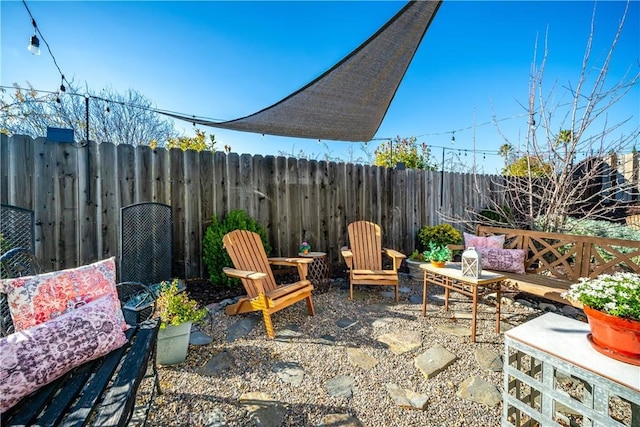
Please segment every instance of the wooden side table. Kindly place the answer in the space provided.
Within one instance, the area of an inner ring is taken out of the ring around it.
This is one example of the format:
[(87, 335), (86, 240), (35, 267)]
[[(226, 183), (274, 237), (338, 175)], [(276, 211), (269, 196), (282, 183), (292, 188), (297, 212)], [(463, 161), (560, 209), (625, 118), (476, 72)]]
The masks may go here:
[(298, 253), (298, 257), (309, 258), (313, 258), (313, 262), (309, 264), (307, 278), (313, 283), (315, 288), (320, 293), (327, 292), (329, 287), (330, 271), (326, 252), (309, 252), (307, 253)]
[[(498, 273), (483, 270), (479, 278), (473, 278), (462, 275), (460, 263), (454, 263), (448, 262), (445, 267), (436, 267), (427, 262), (419, 267), (424, 270), (423, 299), (422, 312), (422, 316), (426, 317), (427, 291), (427, 286), (428, 282), (445, 288), (445, 310), (448, 310), (448, 304), (450, 289), (467, 296), (472, 297), (472, 312), (471, 341), (475, 343), (476, 332), (477, 310), (477, 304), (479, 297), (489, 292), (497, 292), (496, 311), (496, 332), (500, 333), (501, 282), (507, 278)], [(478, 293), (481, 286), (483, 288), (482, 292)]]

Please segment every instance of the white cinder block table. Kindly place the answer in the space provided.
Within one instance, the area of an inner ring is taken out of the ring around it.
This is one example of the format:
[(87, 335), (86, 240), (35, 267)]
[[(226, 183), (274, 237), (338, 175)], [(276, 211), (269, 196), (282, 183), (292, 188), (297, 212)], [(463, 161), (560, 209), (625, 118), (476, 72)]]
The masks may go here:
[(547, 313), (506, 332), (505, 342), (503, 406), (502, 426), (549, 426), (560, 427), (566, 425), (568, 417), (573, 417), (582, 426), (640, 426), (640, 367), (618, 361), (604, 355), (593, 349), (586, 336), (590, 331), (587, 323), (551, 313)]

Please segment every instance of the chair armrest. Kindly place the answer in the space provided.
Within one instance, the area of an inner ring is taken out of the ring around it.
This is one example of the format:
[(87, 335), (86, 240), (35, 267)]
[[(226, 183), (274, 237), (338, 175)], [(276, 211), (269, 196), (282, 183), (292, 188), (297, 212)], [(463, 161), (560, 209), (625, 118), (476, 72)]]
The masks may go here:
[(448, 244), (447, 247), (452, 251), (460, 250), (464, 250), (465, 248), (465, 246), (464, 245)]
[(240, 270), (228, 267), (224, 267), (223, 271), (227, 276), (236, 278), (241, 279), (256, 280), (260, 280), (266, 278), (267, 274), (259, 272)]
[(268, 258), (268, 263), (272, 265), (289, 266), (296, 266), (299, 274), (300, 280), (305, 280), (308, 272), (308, 265), (314, 261), (312, 258), (294, 258), (276, 257)]
[(290, 266), (296, 266), (299, 264), (309, 264), (313, 262), (313, 258), (296, 258), (276, 257), (272, 257), (268, 259), (269, 264), (273, 265)]
[(382, 248), (382, 252), (393, 259), (393, 271), (397, 271), (401, 264), (403, 259), (407, 256), (395, 250), (387, 248)]
[(383, 253), (393, 258), (403, 259), (407, 256), (395, 250), (387, 248), (383, 248)]
[(348, 269), (351, 270), (353, 265), (353, 254), (351, 250), (346, 246), (341, 247), (341, 253), (344, 259)]

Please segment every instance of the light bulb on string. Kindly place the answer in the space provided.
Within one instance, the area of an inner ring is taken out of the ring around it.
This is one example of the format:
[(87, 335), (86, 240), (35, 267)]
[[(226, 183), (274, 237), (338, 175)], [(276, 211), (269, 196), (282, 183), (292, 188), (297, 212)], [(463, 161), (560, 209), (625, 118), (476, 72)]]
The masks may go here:
[(32, 19), (32, 24), (34, 28), (34, 32), (33, 36), (30, 37), (30, 41), (28, 46), (27, 47), (28, 51), (32, 54), (38, 56), (36, 55), (40, 55), (40, 43), (38, 38), (36, 34), (37, 30), (37, 26), (35, 21), (36, 20)]
[(34, 34), (30, 39), (30, 42), (27, 48), (29, 52), (33, 55), (37, 56), (40, 55), (39, 41), (38, 37)]
[(66, 87), (64, 85), (64, 75), (62, 75), (61, 78), (61, 84), (59, 89), (61, 93), (62, 93), (66, 92)]
[(455, 131), (452, 131), (451, 144), (455, 144), (456, 139), (455, 138)]

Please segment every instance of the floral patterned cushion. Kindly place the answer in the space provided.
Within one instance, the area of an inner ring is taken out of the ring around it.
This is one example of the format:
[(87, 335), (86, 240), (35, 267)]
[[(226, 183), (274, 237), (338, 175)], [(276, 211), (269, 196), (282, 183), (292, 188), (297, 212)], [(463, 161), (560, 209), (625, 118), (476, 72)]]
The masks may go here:
[(114, 312), (118, 313), (121, 320), (122, 327), (126, 329), (126, 324), (121, 310), (116, 287), (115, 256), (89, 265), (32, 276), (0, 280), (0, 292), (7, 294), (7, 299), (16, 332), (49, 320), (105, 295), (113, 295)]
[(110, 352), (126, 343), (127, 339), (121, 327), (121, 321), (114, 311), (113, 297), (108, 295), (48, 321), (0, 339), (0, 413), (5, 412), (23, 397), (58, 378), (73, 368)]
[(505, 235), (487, 236), (478, 236), (470, 234), (465, 232), (463, 233), (465, 245), (465, 249), (470, 247), (481, 248), (487, 248), (502, 249), (504, 245), (505, 239)]
[(475, 249), (481, 254), (482, 260), (482, 268), (490, 270), (510, 272), (522, 274), (525, 274), (525, 268), (524, 264), (525, 258), (525, 251), (520, 249), (503, 249), (485, 248), (481, 247)]

